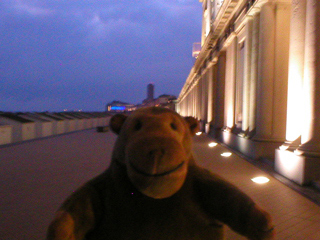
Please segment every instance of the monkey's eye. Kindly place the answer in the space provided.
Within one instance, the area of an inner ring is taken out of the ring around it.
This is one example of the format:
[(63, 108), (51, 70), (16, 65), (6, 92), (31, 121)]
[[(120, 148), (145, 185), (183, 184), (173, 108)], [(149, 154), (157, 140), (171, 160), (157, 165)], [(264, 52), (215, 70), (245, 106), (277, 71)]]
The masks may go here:
[(142, 124), (141, 121), (137, 121), (134, 127), (134, 130), (138, 131), (139, 130), (142, 128)]
[(177, 126), (175, 123), (171, 123), (170, 125), (172, 129), (176, 131), (178, 127)]

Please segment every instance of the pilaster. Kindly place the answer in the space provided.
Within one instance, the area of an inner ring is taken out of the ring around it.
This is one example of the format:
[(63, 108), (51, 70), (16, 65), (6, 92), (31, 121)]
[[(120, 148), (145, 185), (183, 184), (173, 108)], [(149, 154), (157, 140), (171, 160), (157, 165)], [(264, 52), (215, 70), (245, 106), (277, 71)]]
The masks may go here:
[(233, 56), (236, 56), (236, 49), (237, 45), (236, 42), (236, 38), (235, 36), (228, 47), (227, 45), (226, 56), (226, 70), (227, 68), (225, 79), (225, 100), (224, 105), (225, 113), (224, 122), (224, 126), (231, 129), (234, 125), (234, 121), (235, 115), (234, 117), (235, 105), (235, 84), (236, 62), (236, 58)]
[(259, 31), (260, 13), (257, 13), (253, 15), (252, 26), (252, 40), (251, 49), (252, 53), (251, 60), (251, 73), (250, 84), (249, 115), (249, 132), (252, 132), (256, 127), (256, 106), (257, 92), (256, 94), (257, 89), (258, 69), (259, 44)]
[(208, 114), (207, 112), (208, 119), (208, 123), (210, 123), (213, 119), (214, 103), (213, 105), (214, 93), (214, 82), (213, 84), (215, 74), (214, 73), (215, 66), (213, 66), (209, 69), (208, 80), (208, 90), (207, 88), (208, 94)]
[(246, 20), (245, 31), (245, 57), (244, 67), (243, 88), (243, 101), (242, 106), (243, 112), (242, 127), (242, 131), (245, 132), (249, 130), (250, 115), (249, 117), (250, 108), (251, 82), (251, 69), (252, 47), (252, 34), (253, 20), (251, 16), (247, 16)]
[(226, 78), (225, 80), (226, 70), (226, 55), (224, 51), (220, 51), (219, 59), (217, 63), (217, 67), (216, 90), (215, 114), (215, 118), (214, 125), (215, 129), (220, 129), (224, 127), (225, 106), (225, 84)]
[(302, 111), (303, 121), (303, 125), (301, 137), (301, 146), (294, 152), (299, 155), (312, 156), (320, 158), (320, 82), (320, 50), (319, 46), (320, 38), (320, 29), (319, 31), (320, 18), (319, 14), (320, 8), (320, 2), (317, 0), (308, 0), (306, 3), (306, 14), (305, 47), (304, 75), (303, 90), (303, 107)]
[(301, 99), (302, 99), (302, 93), (304, 73), (305, 38), (306, 16), (306, 0), (298, 0), (296, 1), (292, 1), (291, 11), (290, 28), (290, 38), (289, 59), (288, 82), (287, 105), (286, 132), (286, 142), (279, 149), (285, 150), (287, 149), (291, 151), (295, 150), (301, 143), (301, 136), (302, 116), (301, 111), (303, 107)]
[(261, 140), (267, 139), (271, 139), (272, 135), (272, 122), (273, 108), (274, 66), (275, 42), (275, 4), (268, 2), (262, 6), (260, 14), (260, 18), (259, 55), (259, 64), (257, 92), (257, 100), (256, 133), (255, 138)]
[(285, 140), (286, 110), (287, 93), (288, 65), (289, 39), (290, 34), (289, 29), (290, 25), (290, 6), (288, 3), (278, 2), (267, 2), (262, 6), (260, 14), (260, 26), (258, 72), (257, 91), (256, 134), (253, 138), (257, 140), (281, 142)]
[(320, 105), (320, 84), (319, 80), (320, 74), (320, 51), (319, 47), (320, 36), (320, 32), (317, 27), (320, 23), (319, 13), (320, 9), (320, 2), (317, 0), (296, 0), (292, 2), (290, 48), (288, 88), (287, 121), (286, 132), (286, 141), (280, 148), (276, 150), (275, 165), (276, 171), (288, 178), (302, 185), (320, 179)]

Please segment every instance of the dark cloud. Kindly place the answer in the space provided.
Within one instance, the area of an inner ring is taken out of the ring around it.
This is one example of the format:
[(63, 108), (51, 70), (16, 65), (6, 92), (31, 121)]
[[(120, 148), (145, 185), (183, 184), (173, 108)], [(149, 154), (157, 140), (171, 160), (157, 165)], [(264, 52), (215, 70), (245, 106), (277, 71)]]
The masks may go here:
[(146, 97), (146, 85), (150, 82), (154, 82), (157, 95), (165, 93), (178, 95), (193, 63), (191, 56), (192, 43), (200, 40), (201, 14), (201, 3), (193, 0), (159, 1), (117, 1), (41, 0), (7, 0), (0, 2), (0, 110), (23, 111), (31, 110), (40, 111), (44, 110), (59, 111), (66, 109), (103, 110), (106, 103), (116, 99), (133, 103), (140, 103)]

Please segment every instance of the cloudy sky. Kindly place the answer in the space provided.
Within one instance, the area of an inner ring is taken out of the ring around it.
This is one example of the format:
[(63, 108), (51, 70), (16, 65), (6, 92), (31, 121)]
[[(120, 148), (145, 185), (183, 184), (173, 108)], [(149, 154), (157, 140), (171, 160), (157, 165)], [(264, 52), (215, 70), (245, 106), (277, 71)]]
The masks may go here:
[(200, 41), (201, 27), (201, 3), (197, 0), (65, 0), (0, 0), (0, 111), (59, 111), (67, 110), (102, 111), (107, 103), (113, 100), (119, 100), (135, 104), (140, 103), (146, 96), (146, 85), (151, 82), (155, 84), (155, 97), (164, 94), (172, 94), (178, 96), (194, 62), (192, 58), (192, 43)]

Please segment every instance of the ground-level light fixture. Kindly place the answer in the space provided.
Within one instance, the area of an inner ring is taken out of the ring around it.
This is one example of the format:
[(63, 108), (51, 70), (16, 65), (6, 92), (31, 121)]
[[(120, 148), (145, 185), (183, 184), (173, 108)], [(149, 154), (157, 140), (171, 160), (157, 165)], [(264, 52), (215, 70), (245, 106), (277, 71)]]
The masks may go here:
[(230, 152), (225, 152), (221, 154), (221, 156), (225, 157), (229, 157), (233, 154)]
[(198, 136), (202, 134), (202, 132), (197, 132), (196, 135)]
[(212, 142), (208, 144), (209, 147), (213, 147), (217, 146), (217, 143), (216, 142)]
[(261, 184), (263, 184), (268, 182), (271, 180), (269, 178), (261, 176), (253, 178), (251, 180), (256, 183)]

